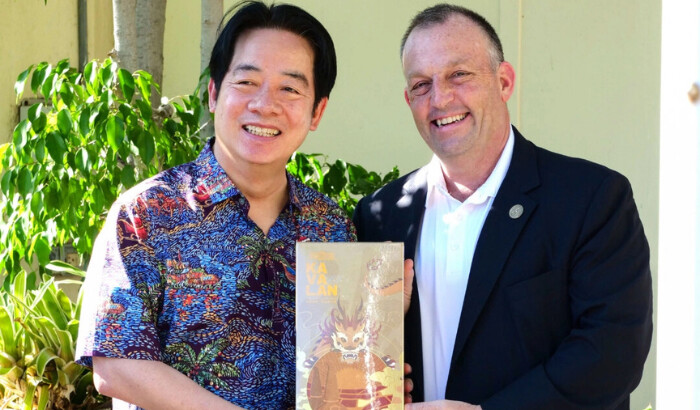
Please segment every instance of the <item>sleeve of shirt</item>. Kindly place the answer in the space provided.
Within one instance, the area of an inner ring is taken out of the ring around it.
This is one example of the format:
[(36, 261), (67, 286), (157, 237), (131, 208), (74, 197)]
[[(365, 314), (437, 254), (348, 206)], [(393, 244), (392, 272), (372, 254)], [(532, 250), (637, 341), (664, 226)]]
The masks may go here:
[(155, 258), (154, 250), (149, 244), (149, 223), (137, 211), (145, 207), (138, 207), (138, 199), (135, 206), (115, 205), (111, 209), (102, 231), (96, 240), (83, 289), (83, 302), (76, 355), (76, 360), (81, 364), (92, 366), (92, 356), (134, 359), (161, 360), (161, 351), (157, 328), (158, 313), (162, 304), (162, 287), (159, 262)]

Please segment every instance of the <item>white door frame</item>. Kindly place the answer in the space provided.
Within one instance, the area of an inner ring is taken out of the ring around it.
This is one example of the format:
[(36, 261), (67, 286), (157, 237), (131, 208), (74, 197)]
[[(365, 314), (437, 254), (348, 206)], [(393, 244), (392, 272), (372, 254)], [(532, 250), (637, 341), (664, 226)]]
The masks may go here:
[(661, 85), (660, 150), (659, 254), (657, 336), (657, 388), (655, 409), (700, 409), (700, 161), (700, 104), (691, 103), (688, 93), (693, 83), (700, 83), (700, 7), (697, 0), (662, 0), (662, 46)]

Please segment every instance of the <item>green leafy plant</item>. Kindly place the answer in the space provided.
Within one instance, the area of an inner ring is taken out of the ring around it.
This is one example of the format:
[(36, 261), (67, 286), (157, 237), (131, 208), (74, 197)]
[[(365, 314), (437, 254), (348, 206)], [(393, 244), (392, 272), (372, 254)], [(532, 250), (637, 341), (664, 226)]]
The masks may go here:
[(367, 195), (386, 184), (396, 179), (399, 175), (399, 169), (395, 167), (383, 176), (373, 171), (368, 171), (360, 165), (352, 164), (339, 159), (332, 163), (328, 163), (326, 155), (320, 154), (307, 154), (295, 152), (287, 164), (287, 170), (302, 181), (306, 185), (327, 195), (336, 202), (351, 218), (359, 197)]
[[(46, 275), (37, 287), (34, 273), (27, 275), (23, 270), (17, 274), (6, 292), (0, 298), (0, 342), (2, 346), (0, 353), (0, 391), (2, 395), (2, 408), (47, 409), (94, 408), (107, 399), (95, 393), (91, 370), (74, 362), (75, 349), (82, 298), (82, 292), (75, 302), (71, 301), (53, 278)], [(48, 267), (84, 277), (84, 272), (58, 262)], [(82, 283), (71, 278), (62, 282)]]
[(41, 101), (30, 106), (27, 117), (15, 127), (12, 143), (0, 146), (0, 208), (5, 216), (0, 222), (0, 266), (12, 277), (22, 270), (22, 261), (31, 263), (34, 254), (37, 258), (41, 269), (48, 264), (51, 248), (69, 243), (82, 255), (88, 255), (106, 212), (119, 193), (161, 170), (194, 159), (204, 143), (198, 134), (202, 106), (198, 87), (193, 94), (164, 101), (160, 107), (153, 107), (150, 101), (151, 93), (160, 91), (147, 72), (137, 71), (133, 74), (108, 59), (101, 63), (94, 61), (87, 64), (83, 74), (70, 67), (66, 59), (53, 66), (45, 62), (30, 67), (19, 75), (15, 87), (19, 100), (28, 81), (32, 92), (41, 97)]

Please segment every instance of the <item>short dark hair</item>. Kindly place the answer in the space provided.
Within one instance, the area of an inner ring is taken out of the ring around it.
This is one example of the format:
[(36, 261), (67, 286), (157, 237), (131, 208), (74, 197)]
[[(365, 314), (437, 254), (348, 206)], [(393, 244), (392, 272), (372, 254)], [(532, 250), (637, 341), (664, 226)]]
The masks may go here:
[(217, 93), (226, 74), (229, 69), (235, 50), (235, 44), (239, 36), (244, 32), (255, 29), (280, 29), (294, 33), (307, 40), (314, 53), (313, 70), (314, 94), (314, 111), (321, 99), (329, 96), (335, 82), (337, 71), (336, 55), (333, 42), (330, 35), (321, 23), (307, 12), (296, 6), (286, 4), (272, 5), (268, 6), (260, 1), (244, 1), (237, 4), (227, 11), (219, 27), (219, 34), (211, 54), (209, 65), (210, 75), (214, 82)]
[(462, 15), (475, 24), (480, 27), (487, 36), (491, 44), (490, 52), (492, 65), (497, 68), (500, 63), (504, 61), (503, 50), (500, 40), (495, 30), (489, 22), (481, 15), (467, 8), (460, 6), (443, 3), (425, 9), (417, 14), (411, 21), (401, 40), (400, 55), (403, 56), (404, 47), (409, 36), (416, 28), (422, 28), (437, 24), (444, 23), (451, 15)]

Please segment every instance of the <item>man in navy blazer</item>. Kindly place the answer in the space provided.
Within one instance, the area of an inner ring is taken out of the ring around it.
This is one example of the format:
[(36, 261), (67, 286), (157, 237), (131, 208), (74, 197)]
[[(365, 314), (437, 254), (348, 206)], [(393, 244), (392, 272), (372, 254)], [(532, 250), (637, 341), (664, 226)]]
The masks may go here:
[(627, 178), (600, 165), (546, 151), (529, 142), (511, 125), (506, 105), (516, 81), (512, 66), (503, 60), (502, 47), (494, 30), (480, 15), (458, 6), (437, 5), (416, 15), (402, 40), (402, 64), (407, 83), (405, 96), (420, 134), (435, 154), (430, 164), (403, 177), (359, 201), (354, 218), (360, 241), (405, 241), (406, 258), (416, 259), (413, 292), (406, 318), (405, 361), (412, 366), (412, 408), (555, 409), (629, 409), (629, 394), (639, 383), (652, 338), (652, 297), (648, 246)]

